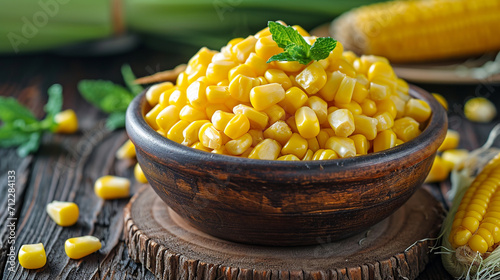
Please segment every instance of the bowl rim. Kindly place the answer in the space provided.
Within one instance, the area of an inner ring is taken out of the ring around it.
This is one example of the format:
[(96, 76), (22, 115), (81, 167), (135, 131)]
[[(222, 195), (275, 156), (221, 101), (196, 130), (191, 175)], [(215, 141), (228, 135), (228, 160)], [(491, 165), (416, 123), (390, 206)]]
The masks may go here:
[[(436, 153), (437, 149), (444, 139), (447, 127), (447, 117), (445, 109), (431, 94), (421, 88), (411, 84), (409, 93), (414, 98), (426, 101), (431, 108), (432, 113), (424, 130), (416, 138), (392, 148), (370, 154), (329, 160), (291, 161), (265, 160), (253, 159), (210, 153), (191, 148), (175, 142), (161, 135), (149, 126), (144, 117), (146, 109), (149, 105), (146, 100), (145, 95), (147, 88), (133, 99), (126, 112), (126, 129), (129, 137), (135, 145), (136, 149), (140, 149), (144, 152), (160, 159), (172, 159), (172, 154), (183, 158), (182, 162), (189, 161), (192, 166), (199, 164), (205, 165), (210, 162), (217, 166), (237, 166), (240, 170), (266, 168), (272, 164), (273, 171), (322, 171), (326, 169), (335, 169), (339, 167), (345, 172), (346, 176), (351, 176), (362, 168), (375, 166), (379, 170), (388, 166), (395, 170), (413, 165)], [(382, 156), (384, 160), (380, 160)]]

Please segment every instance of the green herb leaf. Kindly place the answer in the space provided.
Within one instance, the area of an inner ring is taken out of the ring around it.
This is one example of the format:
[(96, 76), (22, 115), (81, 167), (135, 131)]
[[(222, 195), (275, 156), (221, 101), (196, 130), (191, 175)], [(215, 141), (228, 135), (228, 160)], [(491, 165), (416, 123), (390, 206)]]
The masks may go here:
[(21, 131), (17, 129), (10, 125), (7, 124), (0, 127), (0, 147), (3, 148), (7, 148), (11, 147), (18, 146), (28, 141), (31, 133)]
[(106, 121), (106, 126), (108, 129), (112, 131), (116, 129), (125, 127), (125, 112), (114, 112), (109, 115)]
[(134, 96), (128, 91), (124, 87), (115, 84), (110, 81), (98, 80), (83, 80), (78, 83), (78, 88), (83, 97), (88, 101), (105, 112), (108, 113), (117, 112), (121, 112), (125, 111)]
[(21, 120), (25, 123), (33, 123), (37, 121), (37, 120), (30, 110), (25, 107), (18, 102), (15, 98), (11, 97), (5, 98), (7, 97), (0, 97), (0, 120), (5, 123), (11, 123), (17, 120)]
[(63, 101), (62, 92), (62, 86), (59, 84), (55, 84), (50, 87), (49, 87), (47, 91), (48, 93), (48, 101), (46, 105), (44, 107), (45, 112), (50, 116), (54, 116), (61, 111)]
[(132, 93), (135, 96), (142, 92), (145, 89), (140, 85), (135, 83), (136, 77), (133, 72), (130, 66), (131, 65), (126, 64), (121, 67), (121, 72), (125, 83), (128, 88)]
[(33, 152), (37, 151), (40, 145), (42, 132), (40, 131), (38, 132), (34, 132), (29, 135), (28, 141), (22, 144), (18, 147), (17, 152), (20, 157), (24, 157)]
[(306, 65), (313, 60), (319, 60), (327, 58), (329, 54), (336, 46), (336, 42), (333, 38), (325, 37), (317, 38), (313, 46), (307, 43), (300, 33), (290, 26), (284, 26), (277, 22), (268, 21), (268, 25), (273, 39), (279, 47), (285, 50), (281, 53), (273, 56), (266, 62), (279, 61), (297, 61), (302, 64)]

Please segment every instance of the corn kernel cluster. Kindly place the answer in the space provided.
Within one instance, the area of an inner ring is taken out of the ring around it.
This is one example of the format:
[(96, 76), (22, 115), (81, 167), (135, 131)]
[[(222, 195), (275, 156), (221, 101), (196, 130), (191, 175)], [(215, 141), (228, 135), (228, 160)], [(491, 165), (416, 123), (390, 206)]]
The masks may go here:
[[(364, 56), (358, 57), (351, 52), (344, 52), (340, 41), (327, 58), (304, 65), (297, 62), (277, 61), (266, 63), (270, 57), (283, 51), (273, 40), (267, 27), (253, 36), (233, 39), (218, 52), (203, 48), (189, 60), (186, 70), (179, 75), (175, 84), (168, 82), (151, 87), (145, 96), (152, 109), (144, 116), (147, 123), (160, 134), (176, 142), (207, 152), (258, 159), (279, 160), (316, 160), (341, 158), (381, 151), (411, 140), (420, 134), (422, 125), (432, 114), (428, 103), (410, 97), (408, 84), (396, 76), (387, 59), (375, 56)], [(312, 37), (299, 26), (293, 27), (312, 44), (316, 38)]]

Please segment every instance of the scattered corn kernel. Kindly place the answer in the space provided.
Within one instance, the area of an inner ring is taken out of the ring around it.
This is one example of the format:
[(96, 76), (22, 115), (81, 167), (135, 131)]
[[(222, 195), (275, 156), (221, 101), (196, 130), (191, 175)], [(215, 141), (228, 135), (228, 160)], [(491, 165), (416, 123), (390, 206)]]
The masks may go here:
[(53, 201), (47, 205), (46, 210), (50, 218), (57, 224), (64, 227), (73, 225), (77, 222), (79, 215), (79, 210), (78, 205), (73, 202)]
[(432, 93), (433, 97), (442, 105), (445, 110), (448, 110), (448, 103), (446, 99), (441, 95), (437, 93)]
[(148, 183), (148, 181), (139, 163), (136, 163), (135, 167), (134, 168), (134, 176), (135, 178), (138, 182), (143, 184)]
[(101, 243), (99, 239), (93, 236), (83, 236), (81, 237), (76, 237), (67, 239), (65, 243), (65, 251), (67, 256), (72, 259), (80, 259), (97, 251), (102, 247)]
[(36, 244), (26, 244), (22, 245), (19, 251), (18, 255), (18, 259), (21, 266), (26, 269), (38, 269), (43, 267), (46, 263), (46, 255), (44, 247), (42, 243)]
[(131, 159), (136, 157), (136, 152), (134, 144), (132, 143), (130, 139), (129, 139), (117, 150), (116, 154), (116, 158), (121, 159)]
[(425, 180), (426, 183), (430, 183), (439, 182), (446, 180), (448, 177), (450, 172), (450, 168), (448, 164), (442, 160), (441, 156), (437, 155), (436, 155), (430, 171), (428, 175)]
[(492, 121), (497, 115), (497, 110), (494, 104), (489, 100), (485, 98), (481, 97), (477, 97), (469, 100), (465, 103), (464, 108), (464, 113), (467, 119), (471, 121), (478, 122), (482, 122), (484, 123)]
[(126, 178), (108, 175), (101, 177), (95, 182), (94, 186), (94, 190), (96, 195), (104, 199), (114, 199), (125, 198), (130, 196), (130, 181)]
[(448, 128), (445, 138), (438, 149), (440, 152), (451, 149), (454, 149), (458, 147), (460, 139), (460, 136), (458, 132), (454, 130)]
[(449, 149), (444, 151), (443, 151), (441, 156), (443, 161), (447, 163), (449, 165), (450, 169), (456, 169), (454, 168), (460, 169), (463, 164), (467, 158), (469, 154), (469, 151), (465, 149)]
[(68, 109), (58, 113), (54, 116), (54, 119), (57, 124), (57, 126), (55, 132), (58, 133), (70, 134), (75, 133), (78, 129), (78, 119), (75, 112), (71, 109)]

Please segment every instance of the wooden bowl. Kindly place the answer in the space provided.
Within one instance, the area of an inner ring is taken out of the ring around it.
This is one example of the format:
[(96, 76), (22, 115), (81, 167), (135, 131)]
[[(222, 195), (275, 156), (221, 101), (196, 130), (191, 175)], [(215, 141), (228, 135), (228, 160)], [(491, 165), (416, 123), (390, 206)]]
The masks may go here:
[(318, 244), (338, 240), (363, 231), (387, 217), (405, 203), (423, 182), (431, 167), (437, 150), (445, 136), (447, 128), (447, 118), (445, 110), (431, 95), (413, 85), (409, 91), (412, 96), (426, 101), (432, 109), (432, 116), (419, 136), (408, 142), (387, 150), (367, 155), (335, 160), (298, 162), (258, 160), (207, 153), (187, 147), (169, 140), (154, 131), (145, 121), (143, 116), (150, 108), (143, 93), (134, 99), (127, 110), (126, 127), (129, 136), (136, 148), (138, 160), (150, 184), (163, 201), (192, 226), (210, 235), (232, 241), (252, 244), (286, 246)]

